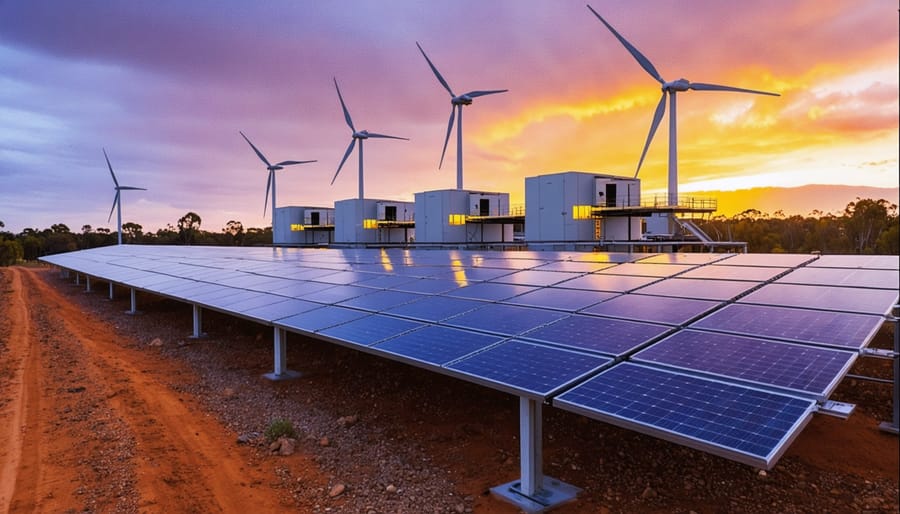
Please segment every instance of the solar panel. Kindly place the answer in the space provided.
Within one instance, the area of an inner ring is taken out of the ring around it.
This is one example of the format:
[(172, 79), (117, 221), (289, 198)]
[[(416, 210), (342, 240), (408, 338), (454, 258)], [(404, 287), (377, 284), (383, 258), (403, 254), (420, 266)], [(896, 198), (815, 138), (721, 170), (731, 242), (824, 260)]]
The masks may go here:
[(692, 327), (756, 336), (766, 337), (829, 346), (858, 349), (866, 346), (871, 340), (884, 322), (884, 318), (880, 316), (790, 308), (762, 306), (749, 304), (732, 304), (694, 323)]
[(411, 292), (431, 294), (437, 294), (446, 292), (458, 288), (461, 284), (451, 280), (429, 279), (419, 279), (412, 281), (396, 286), (396, 289)]
[(427, 326), (418, 322), (388, 316), (372, 315), (322, 330), (320, 333), (325, 336), (355, 345), (370, 346), (395, 336)]
[(462, 313), (485, 305), (485, 303), (479, 301), (448, 297), (430, 296), (417, 301), (395, 307), (387, 310), (388, 313), (420, 320), (434, 322), (438, 322), (451, 317)]
[(837, 287), (782, 284), (769, 284), (740, 299), (740, 303), (751, 303), (767, 305), (818, 309), (867, 314), (886, 315), (890, 310), (891, 306), (897, 303), (898, 296), (896, 290), (867, 289)]
[(216, 306), (227, 307), (228, 310), (241, 313), (247, 310), (253, 309), (281, 302), (287, 299), (285, 297), (276, 295), (255, 292), (250, 296), (240, 298), (236, 296), (228, 297), (228, 301), (221, 304), (211, 303)]
[(605, 275), (597, 273), (582, 276), (557, 284), (556, 287), (582, 289), (597, 291), (618, 292), (625, 292), (633, 290), (659, 280), (658, 278), (652, 277), (625, 276), (619, 275)]
[(399, 357), (406, 361), (434, 366), (440, 366), (499, 342), (502, 338), (495, 336), (470, 332), (451, 328), (431, 325), (419, 330), (390, 339), (374, 346), (378, 350)]
[(471, 380), (522, 396), (544, 399), (553, 392), (565, 385), (603, 367), (611, 362), (609, 358), (516, 340), (512, 340), (480, 352), (451, 364), (447, 368), (463, 374)]
[(721, 260), (729, 256), (729, 254), (701, 253), (660, 253), (662, 254), (651, 255), (639, 260), (640, 263), (678, 264), (685, 264), (702, 265)]
[(450, 325), (480, 330), (505, 335), (516, 335), (564, 317), (566, 314), (554, 311), (500, 304), (487, 304), (479, 308), (449, 319), (443, 322)]
[(720, 305), (720, 302), (677, 297), (655, 296), (639, 294), (624, 294), (616, 297), (583, 310), (582, 313), (605, 316), (615, 318), (656, 322), (680, 326)]
[(627, 275), (656, 277), (660, 278), (672, 276), (694, 268), (694, 265), (670, 264), (648, 263), (639, 262), (635, 263), (623, 263), (616, 266), (605, 269), (600, 273), (604, 274)]
[(576, 274), (565, 272), (531, 270), (525, 270), (507, 274), (493, 280), (493, 282), (531, 286), (546, 286), (555, 284), (576, 277)]
[(602, 353), (614, 356), (620, 356), (648, 342), (671, 329), (665, 326), (580, 315), (572, 315), (548, 325), (529, 332), (521, 337), (533, 340), (565, 346), (585, 351)]
[(587, 262), (573, 261), (554, 261), (536, 268), (536, 270), (551, 271), (557, 271), (579, 273), (587, 273), (599, 271), (615, 265), (614, 263)]
[(475, 281), (485, 281), (508, 275), (512, 271), (503, 269), (472, 267), (454, 267), (449, 271), (442, 267), (437, 269), (433, 277), (437, 278), (458, 281), (457, 277), (468, 282)]
[(495, 301), (507, 299), (522, 294), (535, 290), (534, 287), (506, 284), (481, 282), (461, 287), (447, 293), (448, 295), (458, 297), (484, 300)]
[(574, 289), (542, 288), (507, 300), (506, 303), (516, 304), (573, 312), (614, 297), (619, 293)]
[(738, 266), (767, 266), (792, 268), (814, 260), (817, 256), (805, 254), (754, 254), (745, 253), (741, 254), (731, 254), (731, 256), (721, 262), (722, 264)]
[(674, 278), (650, 285), (639, 290), (641, 294), (668, 296), (706, 300), (717, 300), (722, 301), (731, 300), (757, 286), (757, 283), (742, 281)]
[(375, 290), (358, 286), (346, 285), (339, 285), (324, 289), (306, 294), (302, 298), (309, 301), (314, 301), (319, 303), (330, 304), (342, 302), (360, 296), (374, 292)]
[(766, 469), (772, 467), (791, 441), (809, 420), (815, 407), (815, 401), (687, 375), (630, 363), (622, 363), (611, 368), (560, 395), (552, 401), (555, 406), (623, 427), (641, 432)]
[(764, 282), (772, 279), (782, 273), (786, 272), (790, 268), (753, 266), (732, 266), (715, 264), (711, 265), (698, 267), (679, 276), (679, 278), (710, 279), (733, 280), (743, 280), (759, 282)]
[(366, 287), (390, 289), (396, 288), (401, 285), (418, 279), (406, 276), (382, 274), (364, 282)]
[(422, 298), (425, 296), (417, 294), (399, 291), (383, 290), (379, 290), (374, 292), (353, 298), (340, 303), (340, 305), (348, 307), (353, 307), (374, 312), (378, 312)]
[(320, 304), (294, 299), (284, 299), (284, 301), (249, 309), (242, 312), (245, 316), (253, 318), (268, 323), (315, 309), (321, 308)]
[(835, 268), (813, 268), (805, 267), (794, 270), (775, 282), (780, 283), (837, 286), (846, 286), (858, 288), (897, 289), (900, 282), (900, 271), (894, 270), (878, 270)]
[(369, 315), (365, 312), (334, 306), (326, 306), (319, 309), (311, 310), (303, 313), (278, 320), (276, 324), (287, 329), (293, 329), (305, 332), (317, 332), (326, 328), (345, 323)]
[(636, 361), (641, 361), (711, 374), (723, 378), (728, 378), (786, 389), (792, 392), (808, 393), (820, 399), (827, 397), (855, 360), (856, 353), (846, 351), (770, 341), (734, 335), (685, 330), (677, 333), (639, 352), (632, 357)]
[(873, 269), (896, 270), (900, 267), (900, 262), (896, 255), (824, 255), (807, 265), (811, 267), (857, 268), (864, 269)]

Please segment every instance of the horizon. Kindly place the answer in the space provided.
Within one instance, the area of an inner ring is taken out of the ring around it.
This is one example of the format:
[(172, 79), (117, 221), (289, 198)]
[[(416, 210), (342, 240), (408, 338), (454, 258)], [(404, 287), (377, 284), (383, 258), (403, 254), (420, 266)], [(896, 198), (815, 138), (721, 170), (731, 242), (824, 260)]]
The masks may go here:
[[(447, 127), (449, 97), (416, 47), (417, 40), (457, 95), (473, 89), (510, 89), (507, 93), (477, 99), (466, 110), (464, 144), (466, 189), (509, 192), (512, 204), (524, 203), (524, 177), (566, 170), (633, 176), (659, 94), (659, 86), (581, 2), (500, 2), (484, 5), (468, 2), (423, 7), (413, 2), (384, 3), (366, 0), (301, 7), (294, 3), (187, 5), (176, 2), (111, 5), (93, 1), (70, 5), (38, 1), (0, 4), (0, 108), (4, 121), (0, 128), (0, 218), (12, 232), (58, 224), (115, 229), (115, 220), (105, 222), (115, 192), (101, 149), (105, 147), (120, 184), (148, 188), (123, 195), (123, 221), (161, 229), (191, 210), (204, 218), (203, 230), (220, 230), (228, 220), (241, 221), (245, 227), (269, 227), (272, 218), (263, 215), (267, 171), (238, 133), (241, 129), (272, 163), (289, 159), (319, 161), (277, 172), (278, 205), (325, 205), (357, 195), (355, 156), (349, 159), (333, 187), (328, 184), (350, 139), (331, 80), (335, 76), (357, 128), (411, 138), (411, 142), (377, 140), (366, 146), (365, 185), (369, 198), (408, 199), (418, 192), (455, 186), (456, 147), (451, 140), (440, 172), (437, 168)], [(699, 91), (678, 96), (679, 190), (680, 194), (823, 185), (896, 189), (898, 178), (898, 61), (896, 7), (874, 3), (765, 0), (749, 5), (707, 1), (689, 13), (670, 0), (634, 5), (625, 1), (591, 2), (591, 6), (648, 58), (668, 81), (680, 78), (779, 93), (781, 97)], [(665, 192), (668, 128), (664, 118), (640, 171), (644, 195)], [(477, 11), (460, 30), (447, 29), (446, 17)]]

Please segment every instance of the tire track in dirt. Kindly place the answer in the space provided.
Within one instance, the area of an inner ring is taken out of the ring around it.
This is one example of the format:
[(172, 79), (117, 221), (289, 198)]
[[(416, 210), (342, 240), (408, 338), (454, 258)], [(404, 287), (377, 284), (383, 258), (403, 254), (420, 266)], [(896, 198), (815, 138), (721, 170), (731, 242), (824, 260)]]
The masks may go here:
[[(160, 363), (157, 357), (126, 347), (113, 327), (92, 320), (42, 280), (42, 272), (19, 268), (21, 287), (28, 290), (26, 305), (41, 305), (50, 318), (58, 338), (67, 341), (65, 350), (74, 350), (77, 356), (67, 360), (77, 362), (79, 376), (70, 379), (79, 386), (68, 388), (74, 391), (86, 391), (82, 398), (95, 394), (91, 407), (100, 409), (88, 416), (124, 423), (134, 442), (134, 453), (131, 458), (136, 490), (140, 497), (136, 506), (140, 511), (178, 512), (223, 512), (280, 511), (287, 506), (278, 501), (280, 493), (270, 485), (277, 480), (272, 472), (250, 464), (250, 452), (235, 446), (233, 437), (212, 418), (191, 405), (190, 398), (182, 398), (167, 385), (176, 378), (171, 363)], [(40, 388), (40, 373), (46, 373), (37, 362), (35, 373), (24, 373), (28, 387)], [(39, 499), (43, 493), (42, 485), (50, 476), (22, 486), (21, 491), (32, 491)], [(18, 464), (18, 475), (23, 476), (23, 461)], [(29, 410), (34, 402), (28, 397)], [(19, 314), (15, 326), (21, 322)]]

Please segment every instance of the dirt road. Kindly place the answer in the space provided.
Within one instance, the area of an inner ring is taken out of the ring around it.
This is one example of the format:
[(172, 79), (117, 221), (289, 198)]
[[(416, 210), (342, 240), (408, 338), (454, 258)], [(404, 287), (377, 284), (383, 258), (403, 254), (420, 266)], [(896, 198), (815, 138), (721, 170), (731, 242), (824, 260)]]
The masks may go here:
[(0, 511), (27, 512), (61, 512), (71, 509), (96, 511), (217, 512), (279, 511), (281, 491), (270, 487), (273, 475), (264, 463), (253, 463), (252, 453), (234, 445), (234, 438), (190, 399), (173, 392), (166, 382), (173, 373), (188, 373), (147, 354), (130, 350), (113, 327), (88, 317), (40, 279), (32, 268), (11, 268), (5, 271), (2, 329), (6, 349), (1, 370), (3, 399), (0, 421), (0, 443), (2, 462), (0, 477)]

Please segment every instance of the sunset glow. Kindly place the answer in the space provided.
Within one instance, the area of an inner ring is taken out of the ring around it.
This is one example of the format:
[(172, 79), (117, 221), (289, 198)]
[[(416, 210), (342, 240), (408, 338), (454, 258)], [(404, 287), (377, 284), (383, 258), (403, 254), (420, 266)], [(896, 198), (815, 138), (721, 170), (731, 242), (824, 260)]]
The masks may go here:
[[(219, 230), (229, 219), (260, 227), (270, 224), (263, 214), (266, 174), (237, 132), (244, 129), (267, 156), (319, 162), (278, 172), (278, 205), (325, 205), (356, 195), (356, 175), (345, 170), (332, 187), (329, 183), (346, 147), (347, 130), (331, 80), (336, 76), (358, 129), (410, 137), (411, 141), (366, 145), (366, 194), (371, 197), (411, 201), (414, 192), (455, 187), (455, 143), (450, 142), (442, 169), (437, 169), (450, 111), (449, 100), (414, 44), (419, 40), (455, 90), (509, 88), (508, 93), (477, 101), (465, 111), (465, 187), (510, 193), (513, 205), (524, 202), (524, 178), (538, 174), (574, 170), (633, 176), (661, 90), (582, 2), (507, 1), (436, 4), (347, 0), (306, 5), (293, 2), (190, 4), (172, 1), (145, 3), (0, 2), (0, 218), (12, 232), (61, 222), (78, 231), (83, 224), (115, 228), (106, 219), (114, 193), (101, 151), (105, 147), (121, 181), (149, 188), (123, 198), (124, 218), (154, 232), (190, 210), (201, 214), (204, 230)], [(896, 6), (885, 2), (822, 1), (694, 2), (689, 12), (679, 2), (604, 0), (591, 5), (653, 61), (662, 76), (776, 92), (780, 97), (701, 91), (678, 93), (679, 191), (685, 193), (822, 184), (890, 188), (888, 201), (898, 202), (898, 51)], [(640, 172), (644, 195), (666, 191), (668, 128), (664, 118)], [(462, 23), (447, 23), (468, 11)], [(720, 204), (723, 213), (739, 208)]]

